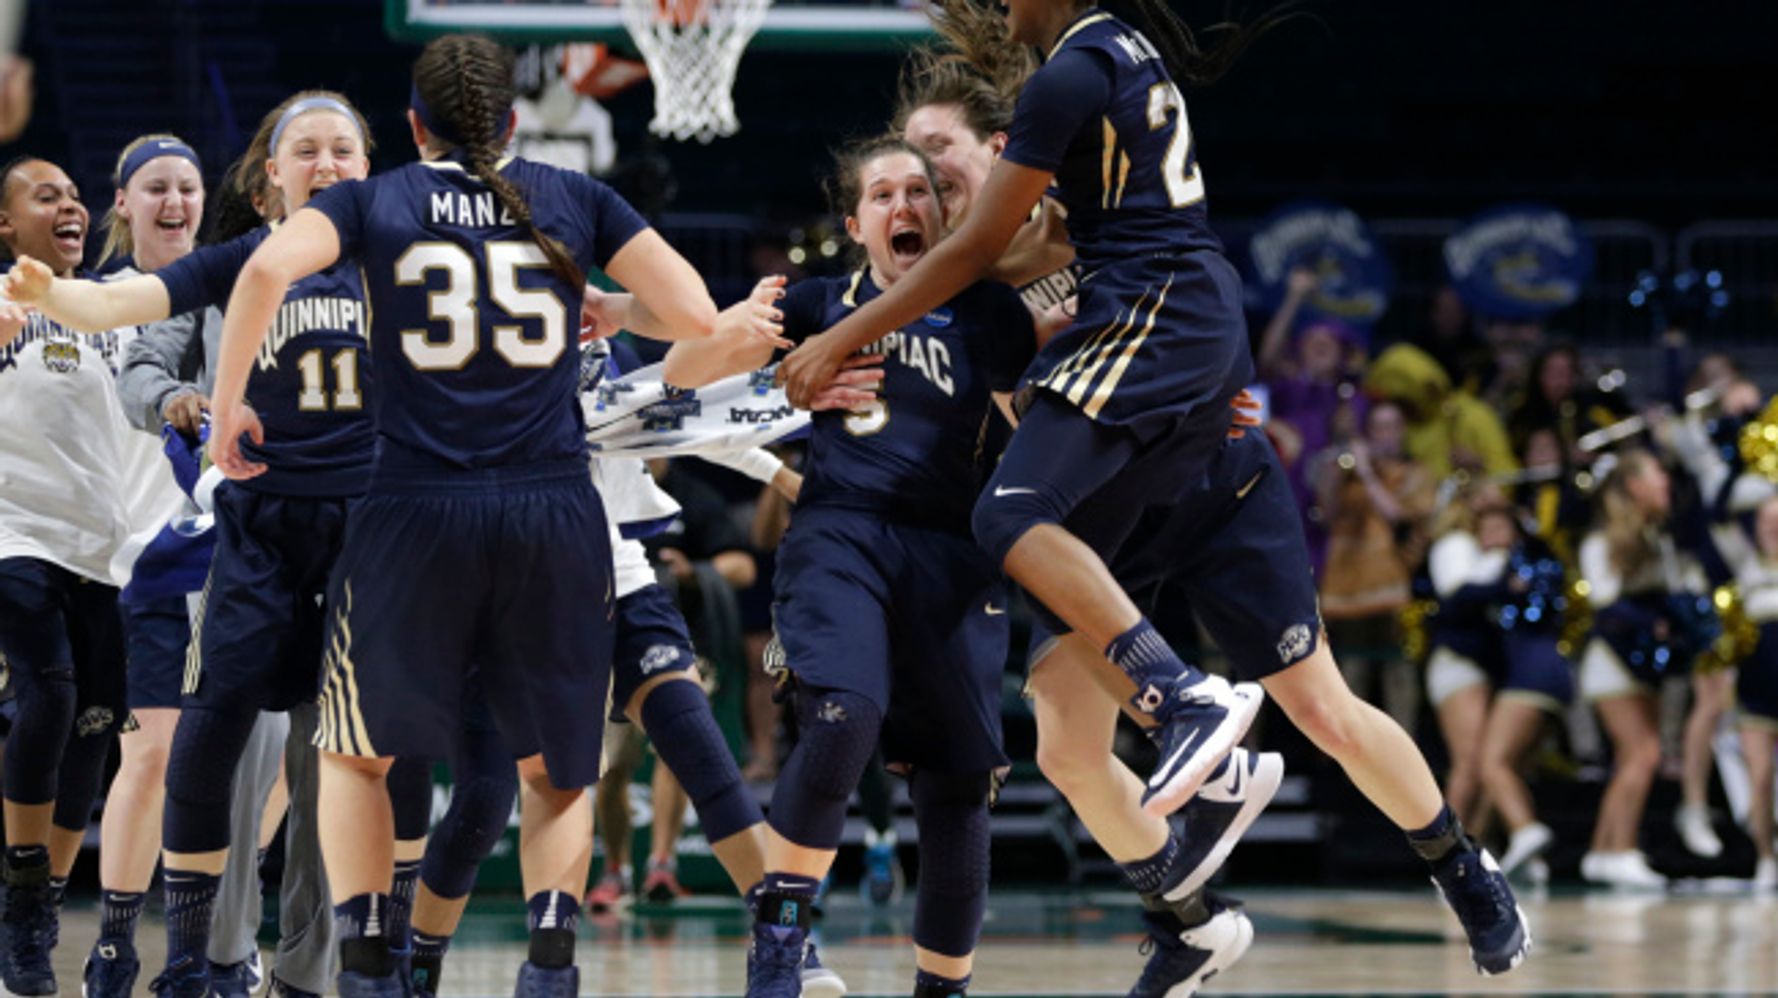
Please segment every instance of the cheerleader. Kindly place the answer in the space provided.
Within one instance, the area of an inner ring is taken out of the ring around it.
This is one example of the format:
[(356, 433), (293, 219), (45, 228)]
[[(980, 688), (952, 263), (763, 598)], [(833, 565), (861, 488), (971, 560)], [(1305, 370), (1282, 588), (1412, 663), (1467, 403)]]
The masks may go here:
[(1671, 478), (1657, 458), (1646, 450), (1633, 450), (1622, 456), (1601, 487), (1602, 518), (1597, 529), (1583, 540), (1578, 556), (1596, 623), (1578, 664), (1579, 691), (1595, 707), (1613, 746), (1614, 770), (1602, 800), (1590, 851), (1582, 858), (1581, 875), (1589, 881), (1633, 888), (1662, 889), (1667, 879), (1652, 869), (1637, 845), (1637, 833), (1653, 779), (1661, 762), (1656, 689), (1664, 675), (1683, 670), (1699, 645), (1700, 619), (1695, 602), (1704, 588), (1703, 571), (1694, 558), (1681, 554), (1665, 524), (1671, 509)]

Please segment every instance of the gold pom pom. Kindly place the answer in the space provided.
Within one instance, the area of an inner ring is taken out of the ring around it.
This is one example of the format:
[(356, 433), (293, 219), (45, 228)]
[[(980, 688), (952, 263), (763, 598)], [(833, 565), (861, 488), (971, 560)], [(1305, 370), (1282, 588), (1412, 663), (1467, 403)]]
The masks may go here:
[(1721, 623), (1721, 632), (1712, 645), (1699, 655), (1693, 666), (1697, 672), (1706, 674), (1734, 667), (1748, 658), (1756, 648), (1760, 637), (1760, 627), (1747, 614), (1737, 586), (1731, 583), (1718, 587), (1712, 594), (1712, 601)]
[(1742, 428), (1738, 444), (1740, 454), (1748, 469), (1755, 472), (1772, 481), (1778, 482), (1778, 397), (1774, 397), (1756, 418)]

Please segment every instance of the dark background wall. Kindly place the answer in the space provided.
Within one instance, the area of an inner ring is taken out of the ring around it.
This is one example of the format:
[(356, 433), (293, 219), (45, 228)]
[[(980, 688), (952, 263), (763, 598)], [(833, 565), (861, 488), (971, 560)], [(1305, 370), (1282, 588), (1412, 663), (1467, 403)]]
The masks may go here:
[[(1778, 34), (1778, 4), (1767, 2), (1637, 2), (1633, 0), (1497, 0), (1485, 3), (1401, 0), (1324, 0), (1304, 6), (1312, 14), (1264, 39), (1223, 83), (1188, 95), (1216, 214), (1252, 216), (1295, 196), (1333, 197), (1372, 215), (1459, 215), (1506, 197), (1556, 201), (1577, 215), (1638, 217), (1673, 225), (1703, 217), (1778, 216), (1769, 131), (1778, 85), (1771, 45)], [(96, 103), (123, 103), (129, 115), (117, 128), (182, 130), (214, 152), (216, 173), (269, 103), (297, 86), (328, 85), (345, 91), (370, 111), (387, 164), (410, 156), (401, 120), (413, 47), (388, 40), (380, 0), (35, 0), (26, 48), (40, 62), (40, 115), (18, 147), (78, 158), (89, 191), (104, 191), (104, 164), (122, 143), (91, 136)], [(894, 54), (754, 51), (743, 62), (736, 94), (744, 131), (708, 146), (661, 143), (678, 185), (673, 209), (733, 211), (795, 217), (817, 210), (826, 150), (842, 137), (878, 129), (887, 113), (897, 64)], [(612, 101), (622, 153), (643, 150), (652, 95), (644, 85)], [(1185, 2), (1181, 9), (1200, 24), (1222, 16), (1221, 2)]]

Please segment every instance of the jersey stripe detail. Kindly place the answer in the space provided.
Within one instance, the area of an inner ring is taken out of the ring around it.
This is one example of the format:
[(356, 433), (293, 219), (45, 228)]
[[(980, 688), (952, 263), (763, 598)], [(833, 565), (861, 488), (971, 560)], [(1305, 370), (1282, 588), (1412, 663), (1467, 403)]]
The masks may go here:
[(201, 678), (202, 662), (202, 643), (201, 638), (214, 569), (206, 575), (205, 585), (198, 596), (192, 616), (191, 635), (187, 643), (185, 664), (181, 686), (181, 695), (192, 695), (197, 692)]
[(344, 605), (336, 610), (332, 639), (326, 655), (326, 679), (319, 703), (321, 718), (314, 741), (319, 747), (340, 754), (368, 757), (376, 757), (360, 707), (360, 696), (355, 677), (355, 664), (351, 658), (351, 642), (350, 615), (353, 599), (350, 579), (344, 585)]
[(1089, 418), (1094, 418), (1110, 399), (1133, 356), (1153, 329), (1158, 315), (1170, 290), (1174, 278), (1171, 274), (1150, 311), (1141, 331), (1129, 344), (1112, 368), (1083, 411)]
[(1113, 166), (1117, 152), (1117, 134), (1109, 116), (1102, 116), (1101, 209), (1109, 208), (1112, 195), (1112, 186)]

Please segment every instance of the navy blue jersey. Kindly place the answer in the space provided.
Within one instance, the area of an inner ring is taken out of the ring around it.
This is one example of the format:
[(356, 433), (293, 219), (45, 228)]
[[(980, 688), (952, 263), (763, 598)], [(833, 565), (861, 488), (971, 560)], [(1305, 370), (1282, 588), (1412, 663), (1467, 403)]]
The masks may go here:
[[(580, 354), (574, 347), (581, 290), (554, 275), (542, 250), (502, 208), (496, 195), (454, 160), (413, 163), (367, 180), (338, 184), (308, 203), (331, 219), (340, 237), (342, 259), (355, 259), (362, 271), (372, 314), (371, 357), (378, 389), (373, 401), (379, 445), (379, 474), (404, 466), (436, 471), (526, 465), (585, 457), (584, 425), (576, 390)], [(590, 177), (515, 158), (502, 163), (500, 172), (523, 192), (541, 229), (564, 244), (581, 267), (603, 266), (647, 224), (612, 190)]]
[[(372, 378), (366, 351), (368, 326), (364, 292), (358, 269), (346, 261), (294, 283), (285, 297), (250, 373), (245, 396), (265, 427), (264, 446), (243, 442), (243, 455), (268, 467), (264, 475), (241, 483), (257, 491), (294, 496), (335, 497), (362, 494), (366, 489), (375, 440), (368, 405)], [(169, 295), (171, 316), (227, 303), (237, 277), (249, 257), (270, 234), (271, 227), (263, 227), (228, 242), (200, 248), (151, 275), (163, 281)]]
[(1207, 222), (1204, 184), (1182, 96), (1152, 44), (1140, 32), (1101, 10), (1088, 10), (1066, 30), (1020, 93), (1003, 157), (1009, 161), (1055, 174), (1055, 188), (1067, 210), (1067, 225), (1083, 274), (1121, 258), (1156, 254), (1175, 256), (1194, 250), (1222, 248)]
[[(862, 352), (883, 354), (884, 377), (876, 401), (854, 412), (827, 411), (814, 414), (808, 467), (798, 505), (833, 505), (877, 511), (903, 522), (967, 531), (974, 498), (983, 476), (977, 462), (977, 441), (990, 405), (991, 371), (1008, 366), (996, 356), (1006, 343), (1032, 342), (1032, 318), (1013, 288), (982, 281), (916, 322), (893, 332)], [(847, 277), (809, 279), (792, 286), (781, 303), (786, 337), (798, 342), (829, 327), (881, 293), (864, 269)]]

